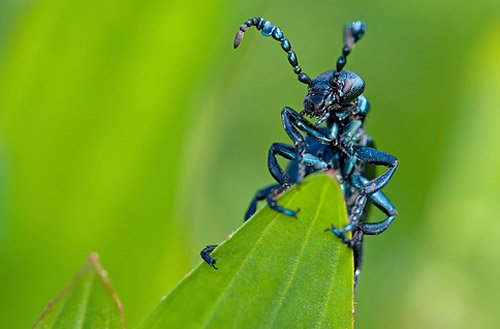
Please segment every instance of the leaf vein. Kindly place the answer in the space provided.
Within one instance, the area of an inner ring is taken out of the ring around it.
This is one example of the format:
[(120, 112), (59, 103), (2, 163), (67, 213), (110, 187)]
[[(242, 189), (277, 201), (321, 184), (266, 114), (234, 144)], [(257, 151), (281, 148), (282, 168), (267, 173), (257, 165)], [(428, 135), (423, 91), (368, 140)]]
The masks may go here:
[(335, 244), (337, 245), (336, 249), (335, 258), (338, 262), (334, 262), (335, 266), (332, 275), (332, 279), (329, 286), (328, 293), (325, 297), (324, 301), (324, 305), (321, 316), (318, 323), (315, 327), (320, 328), (326, 316), (327, 312), (327, 307), (331, 297), (333, 293), (334, 284), (336, 279), (339, 266), (338, 261), (340, 255), (341, 246), (340, 243)]
[(84, 285), (83, 297), (82, 298), (83, 301), (78, 310), (78, 314), (76, 318), (75, 319), (76, 329), (83, 329), (86, 318), (89, 298), (91, 291), (95, 281), (96, 273), (93, 271), (88, 283)]
[(289, 292), (291, 286), (303, 257), (303, 256), (307, 243), (309, 240), (316, 222), (319, 216), (320, 211), (324, 202), (325, 194), (327, 183), (325, 183), (321, 191), (320, 198), (315, 214), (312, 221), (310, 222), (310, 226), (305, 236), (304, 240), (294, 263), (294, 266), (292, 272), (287, 281), (285, 288), (278, 301), (275, 308), (272, 313), (272, 319), (268, 327), (272, 328), (273, 324), (276, 319), (283, 304), (283, 300), (284, 300)]
[[(269, 222), (265, 229), (250, 250), (242, 262), (240, 267), (235, 272), (233, 277), (227, 286), (217, 299), (217, 300), (213, 305), (212, 309), (210, 313), (207, 317), (207, 319), (203, 328), (209, 327), (216, 311), (219, 305), (225, 298), (229, 290), (233, 287), (234, 283), (239, 276), (242, 272), (242, 270), (245, 266), (253, 253), (251, 252), (259, 245), (260, 241), (262, 241), (266, 234), (274, 224), (276, 220), (282, 214), (277, 213)], [(286, 206), (290, 205), (297, 195), (298, 194), (294, 194), (287, 203)]]

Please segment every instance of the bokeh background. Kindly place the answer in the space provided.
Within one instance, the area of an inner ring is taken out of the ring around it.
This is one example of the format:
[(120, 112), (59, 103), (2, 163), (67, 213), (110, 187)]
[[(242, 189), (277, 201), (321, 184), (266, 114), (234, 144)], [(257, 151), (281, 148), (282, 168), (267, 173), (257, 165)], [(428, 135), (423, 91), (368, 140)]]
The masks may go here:
[(357, 294), (356, 328), (497, 328), (500, 324), (500, 244), (498, 240), (500, 225), (500, 4), (499, 0), (461, 1), (252, 1), (146, 1), (0, 0), (0, 328), (28, 328), (55, 294), (78, 269), (91, 251), (98, 251), (123, 302), (129, 327), (135, 325), (183, 275), (199, 262), (198, 250), (208, 243), (217, 243), (239, 226), (253, 191), (273, 181), (266, 169), (267, 149), (273, 141), (288, 142), (280, 123), (280, 110), (285, 104), (299, 110), (306, 88), (297, 82), (278, 44), (250, 30), (238, 52), (232, 50), (232, 39), (239, 24), (253, 15), (262, 15), (282, 27), (293, 46), (305, 71), (313, 76), (333, 67), (341, 47), (341, 32), (344, 22), (360, 18), (368, 23), (368, 32), (349, 60), (348, 67), (363, 76), (367, 84), (366, 94), (373, 105), (367, 125), (379, 148), (398, 156), (401, 166), (386, 192), (399, 209), (398, 221), (383, 236), (367, 238), (365, 268)]

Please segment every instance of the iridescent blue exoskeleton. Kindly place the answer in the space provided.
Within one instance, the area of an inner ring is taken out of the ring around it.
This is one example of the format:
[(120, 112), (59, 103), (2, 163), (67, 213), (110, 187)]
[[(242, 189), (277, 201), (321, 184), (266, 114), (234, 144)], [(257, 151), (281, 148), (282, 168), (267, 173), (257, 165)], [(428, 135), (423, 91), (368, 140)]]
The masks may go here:
[[(346, 25), (344, 29), (344, 46), (336, 64), (336, 69), (327, 71), (312, 79), (304, 73), (298, 63), (297, 56), (280, 28), (261, 17), (249, 19), (240, 26), (234, 41), (234, 48), (238, 47), (247, 29), (254, 26), (265, 36), (270, 36), (281, 43), (281, 47), (287, 54), (288, 60), (300, 82), (308, 85), (308, 91), (303, 102), (304, 109), (299, 113), (288, 107), (283, 108), (281, 115), (285, 131), (292, 141), (293, 145), (275, 143), (269, 148), (268, 165), (269, 171), (277, 183), (257, 191), (245, 215), (245, 221), (255, 213), (258, 201), (265, 199), (272, 209), (289, 216), (296, 216), (296, 211), (282, 207), (277, 201), (278, 196), (291, 186), (300, 183), (304, 177), (312, 173), (330, 170), (334, 172), (340, 183), (349, 214), (349, 223), (342, 228), (332, 227), (328, 229), (354, 251), (355, 271), (355, 283), (358, 279), (362, 263), (362, 248), (364, 235), (376, 235), (385, 231), (395, 219), (396, 209), (382, 191), (393, 175), (398, 165), (397, 159), (391, 155), (376, 149), (372, 138), (365, 133), (364, 124), (369, 107), (369, 103), (363, 93), (365, 86), (363, 79), (355, 73), (343, 69), (356, 42), (360, 40), (365, 32), (366, 25), (358, 20)], [(386, 218), (377, 222), (367, 222), (365, 207), (368, 201), (372, 203), (384, 213)], [(206, 247), (201, 253), (202, 259), (215, 268), (216, 259), (209, 256), (216, 246), (212, 245)], [(291, 161), (286, 171), (281, 168), (277, 160), (278, 155)], [(374, 177), (374, 166), (384, 165), (388, 170), (378, 177)], [(346, 236), (347, 231), (352, 233), (352, 239)]]

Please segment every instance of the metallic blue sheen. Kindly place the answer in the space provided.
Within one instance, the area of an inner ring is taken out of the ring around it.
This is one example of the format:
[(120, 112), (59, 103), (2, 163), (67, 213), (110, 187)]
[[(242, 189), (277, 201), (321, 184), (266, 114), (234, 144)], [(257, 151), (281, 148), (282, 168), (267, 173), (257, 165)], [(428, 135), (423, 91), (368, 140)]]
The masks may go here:
[(287, 52), (291, 50), (291, 46), (289, 40), (287, 39), (283, 39), (281, 42), (281, 46), (284, 51)]
[[(308, 86), (307, 93), (303, 101), (303, 110), (299, 112), (285, 106), (281, 112), (281, 118), (285, 132), (291, 140), (291, 145), (280, 143), (273, 143), (268, 152), (268, 169), (276, 183), (257, 191), (252, 199), (244, 218), (247, 221), (256, 211), (258, 201), (265, 200), (272, 209), (288, 216), (298, 216), (297, 210), (286, 209), (279, 204), (278, 197), (291, 186), (301, 183), (305, 176), (318, 172), (329, 171), (339, 180), (349, 214), (349, 223), (342, 228), (332, 227), (327, 229), (354, 251), (355, 281), (357, 284), (363, 260), (363, 243), (365, 235), (376, 235), (385, 231), (393, 222), (397, 213), (396, 209), (382, 191), (392, 178), (398, 166), (398, 161), (394, 156), (376, 149), (372, 138), (365, 131), (365, 121), (370, 106), (364, 94), (365, 82), (357, 73), (343, 69), (355, 43), (361, 39), (365, 33), (366, 25), (358, 20), (346, 25), (344, 29), (344, 43), (334, 69), (328, 70), (312, 79), (298, 66), (298, 59), (288, 39), (284, 38), (282, 30), (269, 21), (255, 17), (246, 21), (240, 28), (235, 39), (235, 46), (239, 45), (245, 32), (249, 27), (254, 26), (265, 36), (272, 35), (275, 40), (279, 41), (298, 80)], [(381, 211), (385, 218), (374, 222), (368, 222), (366, 208), (368, 201)], [(209, 255), (216, 246), (208, 246), (201, 253), (202, 258), (214, 268), (216, 260)], [(386, 166), (386, 171), (380, 175), (375, 175), (374, 166)], [(289, 160), (288, 166), (283, 169), (278, 161), (279, 157)], [(352, 238), (348, 237), (350, 231)]]
[(289, 63), (293, 66), (297, 66), (298, 64), (297, 58), (295, 52), (291, 51), (288, 53), (288, 57)]
[(261, 34), (264, 36), (270, 36), (272, 33), (274, 28), (275, 28), (274, 24), (273, 24), (269, 21), (265, 21), (264, 25), (263, 26), (263, 30), (262, 28)]
[(283, 38), (283, 34), (282, 30), (278, 27), (275, 27), (272, 33), (273, 38), (279, 41), (280, 40)]

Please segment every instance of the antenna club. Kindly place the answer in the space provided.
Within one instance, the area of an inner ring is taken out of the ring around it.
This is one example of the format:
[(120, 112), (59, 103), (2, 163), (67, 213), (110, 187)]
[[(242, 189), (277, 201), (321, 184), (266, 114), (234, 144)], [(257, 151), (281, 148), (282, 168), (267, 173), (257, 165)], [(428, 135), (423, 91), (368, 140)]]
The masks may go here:
[(351, 53), (353, 49), (355, 44), (363, 37), (366, 31), (366, 25), (363, 21), (356, 20), (352, 22), (345, 25), (344, 30), (344, 45), (341, 54), (338, 58), (336, 64), (336, 72), (335, 76), (338, 77), (340, 73), (345, 66), (347, 62), (347, 56)]

